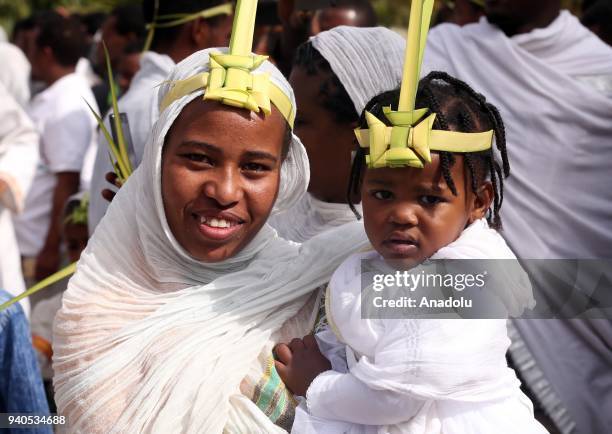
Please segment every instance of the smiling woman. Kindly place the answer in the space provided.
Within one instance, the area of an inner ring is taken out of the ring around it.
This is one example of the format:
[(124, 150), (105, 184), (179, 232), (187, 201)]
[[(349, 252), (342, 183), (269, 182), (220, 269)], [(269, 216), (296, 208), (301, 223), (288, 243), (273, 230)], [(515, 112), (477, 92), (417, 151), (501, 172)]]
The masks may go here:
[[(143, 162), (118, 193), (93, 236), (64, 295), (54, 332), (54, 381), (58, 411), (69, 419), (71, 432), (220, 432), (282, 433), (291, 426), (295, 402), (275, 372), (272, 350), (275, 343), (302, 336), (311, 329), (316, 309), (314, 289), (328, 280), (335, 267), (350, 253), (366, 245), (363, 227), (357, 222), (300, 245), (281, 240), (266, 222), (269, 216), (296, 204), (308, 186), (308, 161), (302, 143), (290, 130), (295, 106), (292, 89), (279, 71), (267, 61), (252, 68), (250, 80), (266, 80), (272, 104), (267, 107), (264, 98), (249, 110), (212, 99), (218, 90), (202, 87), (215, 59), (224, 59), (220, 53), (204, 49), (179, 63), (159, 90), (158, 98), (163, 108), (146, 147)], [(230, 94), (251, 95), (243, 91)]]
[(181, 245), (195, 258), (211, 262), (223, 260), (234, 255), (250, 242), (267, 220), (277, 195), (280, 178), (280, 168), (291, 140), (290, 129), (278, 110), (274, 108), (268, 117), (241, 109), (226, 107), (214, 102), (197, 99), (188, 104), (169, 132), (163, 154), (162, 173), (162, 192), (166, 214), (170, 228)]

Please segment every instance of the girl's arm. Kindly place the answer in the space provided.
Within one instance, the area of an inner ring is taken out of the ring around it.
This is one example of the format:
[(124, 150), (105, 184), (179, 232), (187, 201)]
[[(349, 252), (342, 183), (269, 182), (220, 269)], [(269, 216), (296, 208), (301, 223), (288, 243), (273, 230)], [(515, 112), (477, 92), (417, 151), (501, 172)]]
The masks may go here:
[(426, 401), (411, 397), (407, 395), (387, 390), (376, 390), (369, 387), (349, 373), (343, 374), (332, 371), (328, 371), (317, 376), (311, 384), (306, 393), (307, 405), (310, 414), (317, 417), (337, 420), (366, 425), (387, 425), (400, 423), (408, 420), (418, 413)]
[(306, 336), (303, 340), (295, 339), (288, 345), (280, 344), (275, 349), (277, 359), (276, 368), (282, 380), (293, 393), (300, 396), (306, 396), (308, 410), (313, 416), (367, 425), (381, 425), (394, 424), (406, 421), (416, 414), (424, 405), (425, 400), (414, 398), (406, 394), (387, 390), (372, 389), (351, 374), (332, 371), (330, 363), (322, 354), (313, 336)]

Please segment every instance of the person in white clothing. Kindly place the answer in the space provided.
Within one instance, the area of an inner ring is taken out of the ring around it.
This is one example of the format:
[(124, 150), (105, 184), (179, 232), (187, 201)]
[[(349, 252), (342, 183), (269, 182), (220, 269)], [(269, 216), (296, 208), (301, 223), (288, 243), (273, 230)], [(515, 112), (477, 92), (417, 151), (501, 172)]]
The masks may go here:
[[(4, 246), (0, 259), (0, 287), (15, 296), (23, 292), (25, 287), (21, 266), (20, 255), (14, 229), (13, 216), (23, 211), (25, 198), (31, 185), (38, 159), (38, 135), (32, 123), (24, 110), (30, 97), (29, 82), (30, 64), (20, 49), (10, 43), (0, 42), (0, 60), (4, 66), (0, 71), (0, 140), (0, 245)], [(26, 315), (29, 316), (30, 304), (28, 299), (22, 299), (20, 303)]]
[[(395, 33), (382, 27), (366, 28), (341, 26), (318, 34), (298, 48), (289, 80), (296, 93), (296, 98), (299, 109), (296, 122), (296, 132), (303, 141), (308, 153), (311, 166), (311, 177), (308, 192), (296, 206), (285, 213), (272, 218), (270, 223), (278, 232), (281, 237), (298, 242), (302, 242), (324, 231), (358, 219), (346, 201), (360, 202), (355, 194), (347, 200), (347, 182), (349, 178), (351, 162), (351, 153), (354, 148), (354, 130), (362, 110), (370, 99), (381, 92), (397, 88), (401, 79), (403, 54), (405, 47), (405, 40)], [(376, 57), (370, 54), (376, 52)]]
[[(80, 185), (86, 189), (91, 175), (91, 167), (84, 167), (86, 154), (95, 146), (94, 134), (96, 122), (87, 104), (97, 110), (92, 92), (84, 78), (74, 72), (76, 64), (84, 49), (83, 43), (85, 39), (80, 23), (74, 19), (52, 16), (40, 22), (35, 52), (32, 63), (32, 76), (47, 83), (48, 88), (36, 96), (29, 105), (28, 112), (40, 135), (40, 159), (32, 186), (27, 196), (24, 213), (16, 218), (16, 231), (21, 254), (24, 259), (24, 269), (34, 269), (33, 278), (39, 280), (57, 271), (60, 265), (60, 231), (63, 208), (68, 197), (78, 191)], [(27, 268), (27, 262), (36, 264)]]
[[(0, 137), (0, 243), (2, 247), (2, 253), (0, 257), (0, 287), (15, 296), (26, 290), (21, 268), (20, 254), (15, 234), (12, 217), (23, 210), (25, 197), (31, 185), (38, 159), (38, 142), (39, 138), (34, 126), (23, 109), (5, 87), (2, 79), (0, 78)], [(20, 302), (27, 317), (29, 315), (29, 302), (26, 298)]]
[[(119, 111), (126, 114), (129, 124), (133, 147), (131, 162), (134, 169), (139, 166), (143, 156), (146, 141), (159, 114), (158, 106), (154, 101), (155, 94), (154, 89), (162, 83), (176, 63), (198, 50), (228, 44), (231, 27), (231, 8), (219, 9), (218, 6), (225, 4), (225, 0), (209, 0), (205, 1), (187, 0), (146, 0), (143, 5), (144, 18), (149, 24), (154, 23), (154, 17), (173, 14), (186, 15), (195, 14), (216, 8), (220, 12), (208, 18), (196, 16), (186, 22), (169, 27), (155, 28), (150, 49), (143, 54), (140, 61), (140, 70), (133, 78), (128, 92), (119, 99)], [(93, 232), (106, 212), (108, 205), (114, 194), (107, 188), (111, 186), (106, 179), (106, 175), (113, 171), (110, 160), (107, 142), (101, 131), (98, 135), (98, 147), (92, 180), (92, 191), (89, 209), (89, 231)], [(108, 116), (104, 121), (110, 129)], [(106, 200), (101, 194), (104, 189)], [(154, 10), (157, 3), (158, 11)]]
[[(610, 162), (612, 158), (612, 49), (586, 28), (569, 11), (561, 10), (559, 0), (500, 0), (486, 3), (486, 17), (477, 23), (465, 26), (441, 25), (430, 31), (422, 71), (443, 70), (467, 82), (484, 93), (498, 107), (506, 120), (508, 143), (507, 149), (513, 172), (505, 187), (502, 235), (520, 259), (612, 259), (612, 198)], [(612, 323), (608, 320), (521, 320), (511, 322), (518, 330), (511, 348), (512, 358), (543, 409), (560, 432), (612, 432), (612, 413), (601, 409), (612, 407), (612, 378), (610, 344), (612, 340)], [(558, 287), (554, 285), (547, 289), (553, 298)]]
[(5, 88), (12, 96), (12, 98), (25, 109), (30, 99), (29, 77), (31, 70), (30, 64), (24, 53), (16, 46), (7, 42), (0, 42), (0, 60), (4, 66), (0, 70), (0, 82), (2, 82)]
[[(351, 186), (361, 192), (365, 229), (373, 250), (352, 255), (335, 272), (328, 287), (326, 306), (329, 328), (316, 335), (322, 340), (323, 353), (312, 336), (276, 346), (276, 367), (285, 384), (297, 395), (306, 398), (297, 411), (292, 434), (358, 433), (369, 434), (473, 434), (504, 433), (542, 434), (547, 431), (535, 420), (531, 401), (520, 391), (520, 382), (504, 358), (509, 344), (505, 319), (420, 318), (391, 319), (375, 312), (368, 318), (362, 317), (362, 259), (383, 264), (390, 276), (398, 269), (411, 270), (427, 260), (450, 259), (517, 259), (495, 229), (501, 227), (500, 212), (504, 179), (509, 171), (502, 120), (495, 108), (466, 84), (444, 73), (434, 72), (421, 81), (416, 98), (417, 111), (398, 107), (399, 90), (382, 93), (369, 104), (361, 125), (360, 148), (355, 158)], [(389, 139), (400, 133), (407, 123), (420, 132), (424, 125), (431, 133), (428, 142), (414, 142), (389, 148), (376, 148), (387, 130)], [(516, 300), (516, 307), (503, 303), (508, 313), (519, 314), (533, 302), (527, 276), (522, 272), (508, 300)], [(409, 114), (413, 120), (397, 124), (394, 117)], [(346, 355), (346, 362), (336, 358), (339, 347)]]

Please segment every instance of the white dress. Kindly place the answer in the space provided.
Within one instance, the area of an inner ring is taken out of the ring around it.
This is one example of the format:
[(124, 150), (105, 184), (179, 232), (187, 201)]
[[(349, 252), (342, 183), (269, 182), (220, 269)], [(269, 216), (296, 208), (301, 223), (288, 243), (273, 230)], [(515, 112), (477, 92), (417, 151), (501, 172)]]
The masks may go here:
[[(361, 259), (380, 260), (377, 251), (354, 254), (338, 268), (332, 277), (326, 302), (330, 328), (316, 336), (326, 343), (322, 350), (332, 361), (333, 370), (320, 374), (309, 387), (306, 399), (297, 410), (292, 433), (348, 433), (379, 434), (404, 433), (411, 434), (546, 433), (545, 429), (534, 419), (531, 402), (520, 390), (520, 383), (515, 374), (507, 365), (505, 356), (509, 343), (505, 319), (361, 319)], [(462, 258), (513, 259), (513, 255), (500, 236), (482, 220), (468, 227), (458, 240), (438, 252), (432, 259), (458, 259)], [(532, 302), (527, 288), (523, 294), (513, 294), (514, 299), (526, 306)], [(337, 357), (339, 347), (345, 347), (347, 366), (343, 368)]]

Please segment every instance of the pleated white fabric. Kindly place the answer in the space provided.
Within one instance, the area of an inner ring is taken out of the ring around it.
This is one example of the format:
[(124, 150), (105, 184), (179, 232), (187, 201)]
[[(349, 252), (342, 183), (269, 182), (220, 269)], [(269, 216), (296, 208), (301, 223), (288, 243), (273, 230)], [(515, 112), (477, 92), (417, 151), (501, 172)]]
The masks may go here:
[[(360, 224), (346, 226), (335, 233), (300, 246), (278, 238), (267, 224), (247, 247), (233, 257), (219, 263), (204, 263), (193, 259), (178, 243), (167, 225), (161, 194), (161, 153), (165, 136), (173, 122), (188, 103), (203, 93), (199, 90), (174, 102), (160, 116), (146, 149), (143, 162), (117, 195), (82, 256), (76, 273), (69, 283), (54, 329), (54, 380), (58, 410), (69, 418), (71, 432), (177, 433), (182, 432), (213, 433), (230, 432), (271, 433), (280, 432), (250, 400), (240, 394), (239, 385), (270, 336), (300, 309), (313, 289), (327, 280), (345, 256), (366, 243)], [(305, 151), (298, 138), (294, 136), (287, 159), (283, 164), (279, 194), (273, 212), (289, 207), (299, 199), (308, 185), (308, 164)], [(179, 80), (207, 70), (210, 50), (204, 50), (189, 57), (176, 66), (168, 80)], [(294, 100), (291, 88), (276, 68), (266, 61), (256, 72), (270, 72), (272, 81)], [(160, 102), (169, 88), (169, 84), (163, 84), (158, 92)]]
[(360, 114), (371, 99), (379, 94), (399, 87), (402, 76), (405, 46), (405, 40), (396, 33), (384, 27), (364, 28), (341, 26), (321, 33), (310, 39), (313, 47), (327, 60), (352, 100), (356, 110)]

